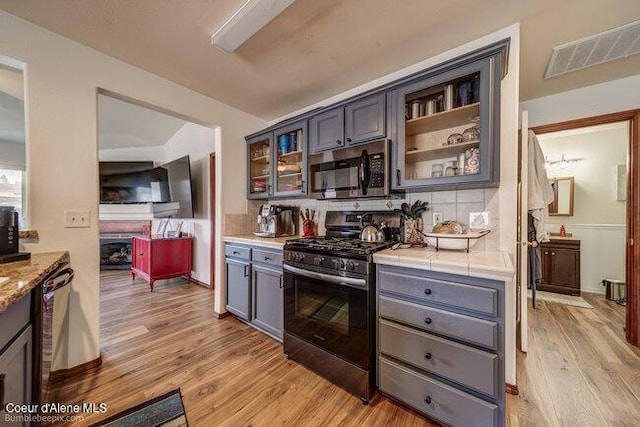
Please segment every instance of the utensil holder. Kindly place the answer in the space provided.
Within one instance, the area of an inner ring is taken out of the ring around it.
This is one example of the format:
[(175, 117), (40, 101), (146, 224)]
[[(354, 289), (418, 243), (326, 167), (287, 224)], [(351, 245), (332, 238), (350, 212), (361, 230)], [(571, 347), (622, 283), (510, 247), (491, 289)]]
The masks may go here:
[(308, 219), (303, 221), (302, 227), (303, 231), (303, 237), (306, 238), (311, 238), (316, 237), (315, 230), (315, 222), (312, 220)]
[(401, 233), (401, 238), (402, 242), (414, 245), (424, 245), (423, 232), (423, 222), (421, 217), (416, 219), (410, 218), (404, 218), (402, 222)]

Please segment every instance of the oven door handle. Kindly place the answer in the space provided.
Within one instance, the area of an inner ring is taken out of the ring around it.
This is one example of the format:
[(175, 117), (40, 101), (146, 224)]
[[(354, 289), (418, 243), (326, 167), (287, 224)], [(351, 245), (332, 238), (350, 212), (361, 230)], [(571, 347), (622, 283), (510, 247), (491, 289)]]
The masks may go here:
[(362, 288), (366, 288), (367, 283), (365, 279), (352, 278), (332, 275), (307, 270), (296, 267), (286, 264), (284, 264), (283, 267), (286, 271), (303, 276), (308, 278), (312, 278), (328, 282), (339, 285), (343, 285), (354, 287)]

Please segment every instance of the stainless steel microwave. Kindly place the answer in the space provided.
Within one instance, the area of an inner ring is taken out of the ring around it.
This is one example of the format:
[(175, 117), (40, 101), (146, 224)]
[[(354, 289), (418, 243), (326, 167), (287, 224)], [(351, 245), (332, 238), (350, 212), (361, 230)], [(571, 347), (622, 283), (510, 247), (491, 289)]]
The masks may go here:
[(309, 191), (310, 197), (318, 199), (360, 198), (389, 196), (390, 192), (389, 178), (390, 164), (390, 143), (389, 139), (385, 139), (370, 143), (316, 154), (309, 157)]

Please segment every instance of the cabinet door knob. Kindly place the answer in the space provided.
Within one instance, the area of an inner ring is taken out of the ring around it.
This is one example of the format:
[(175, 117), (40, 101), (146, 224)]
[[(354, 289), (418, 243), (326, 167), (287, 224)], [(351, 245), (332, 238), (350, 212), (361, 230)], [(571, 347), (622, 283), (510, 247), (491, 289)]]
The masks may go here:
[(337, 139), (335, 143), (338, 145), (339, 145), (343, 142), (339, 139)]
[(351, 142), (353, 140), (350, 138), (346, 138), (347, 143), (348, 142)]
[(425, 294), (426, 295), (430, 295), (432, 293), (431, 289), (427, 288), (427, 290), (426, 288), (424, 292)]
[(554, 256), (555, 254), (555, 252), (551, 252), (551, 255)]
[(544, 254), (547, 255), (550, 253), (547, 251), (545, 251)]
[(431, 404), (432, 400), (430, 396), (427, 395), (424, 400), (426, 400), (424, 401), (428, 404)]
[(431, 324), (432, 323), (432, 319), (429, 317), (425, 319), (425, 323), (427, 324)]
[(232, 254), (235, 255), (239, 255), (239, 252), (237, 251), (233, 251)]
[(428, 360), (431, 360), (432, 358), (432, 354), (429, 352), (425, 354), (425, 358)]

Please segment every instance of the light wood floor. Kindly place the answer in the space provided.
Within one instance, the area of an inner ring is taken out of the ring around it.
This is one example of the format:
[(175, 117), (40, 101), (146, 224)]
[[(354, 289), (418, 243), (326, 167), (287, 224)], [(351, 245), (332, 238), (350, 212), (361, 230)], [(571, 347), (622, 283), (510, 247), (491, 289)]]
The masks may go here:
[(105, 402), (109, 405), (107, 414), (87, 416), (80, 425), (88, 425), (179, 387), (182, 393), (185, 409), (190, 426), (269, 426), (280, 425), (303, 426), (432, 426), (426, 420), (383, 397), (377, 396), (369, 406), (364, 406), (358, 399), (297, 364), (284, 358), (281, 344), (230, 316), (220, 320), (213, 317), (213, 292), (193, 284), (156, 282), (153, 294), (145, 282), (138, 280), (132, 287), (129, 273), (111, 271), (102, 273), (101, 290), (101, 348), (103, 363), (97, 372), (85, 375), (49, 389), (46, 401), (67, 403)]
[[(80, 425), (87, 425), (178, 387), (182, 390), (186, 413), (191, 426), (257, 426), (264, 425), (327, 426), (428, 426), (433, 424), (382, 396), (377, 396), (369, 406), (363, 406), (358, 399), (284, 357), (280, 344), (231, 317), (219, 320), (213, 317), (213, 293), (192, 284), (158, 282), (152, 294), (144, 281), (138, 281), (132, 286), (127, 272), (103, 272), (101, 288), (101, 346), (103, 365), (96, 371), (48, 389), (47, 401), (68, 403), (105, 402), (109, 405), (107, 414), (87, 416)], [(640, 426), (640, 350), (625, 343), (623, 328), (624, 310), (600, 296), (584, 296), (596, 308), (586, 309), (539, 301), (537, 310), (530, 309), (530, 352), (518, 355), (519, 396), (507, 396), (507, 424), (511, 426)]]
[(605, 299), (603, 295), (583, 293), (583, 298), (592, 305), (593, 309), (577, 307), (537, 300), (537, 309), (529, 308), (529, 350), (527, 354), (518, 353), (518, 369), (517, 373), (520, 396), (507, 396), (508, 424), (514, 426), (640, 426), (640, 349), (629, 345), (624, 338), (624, 307)]

